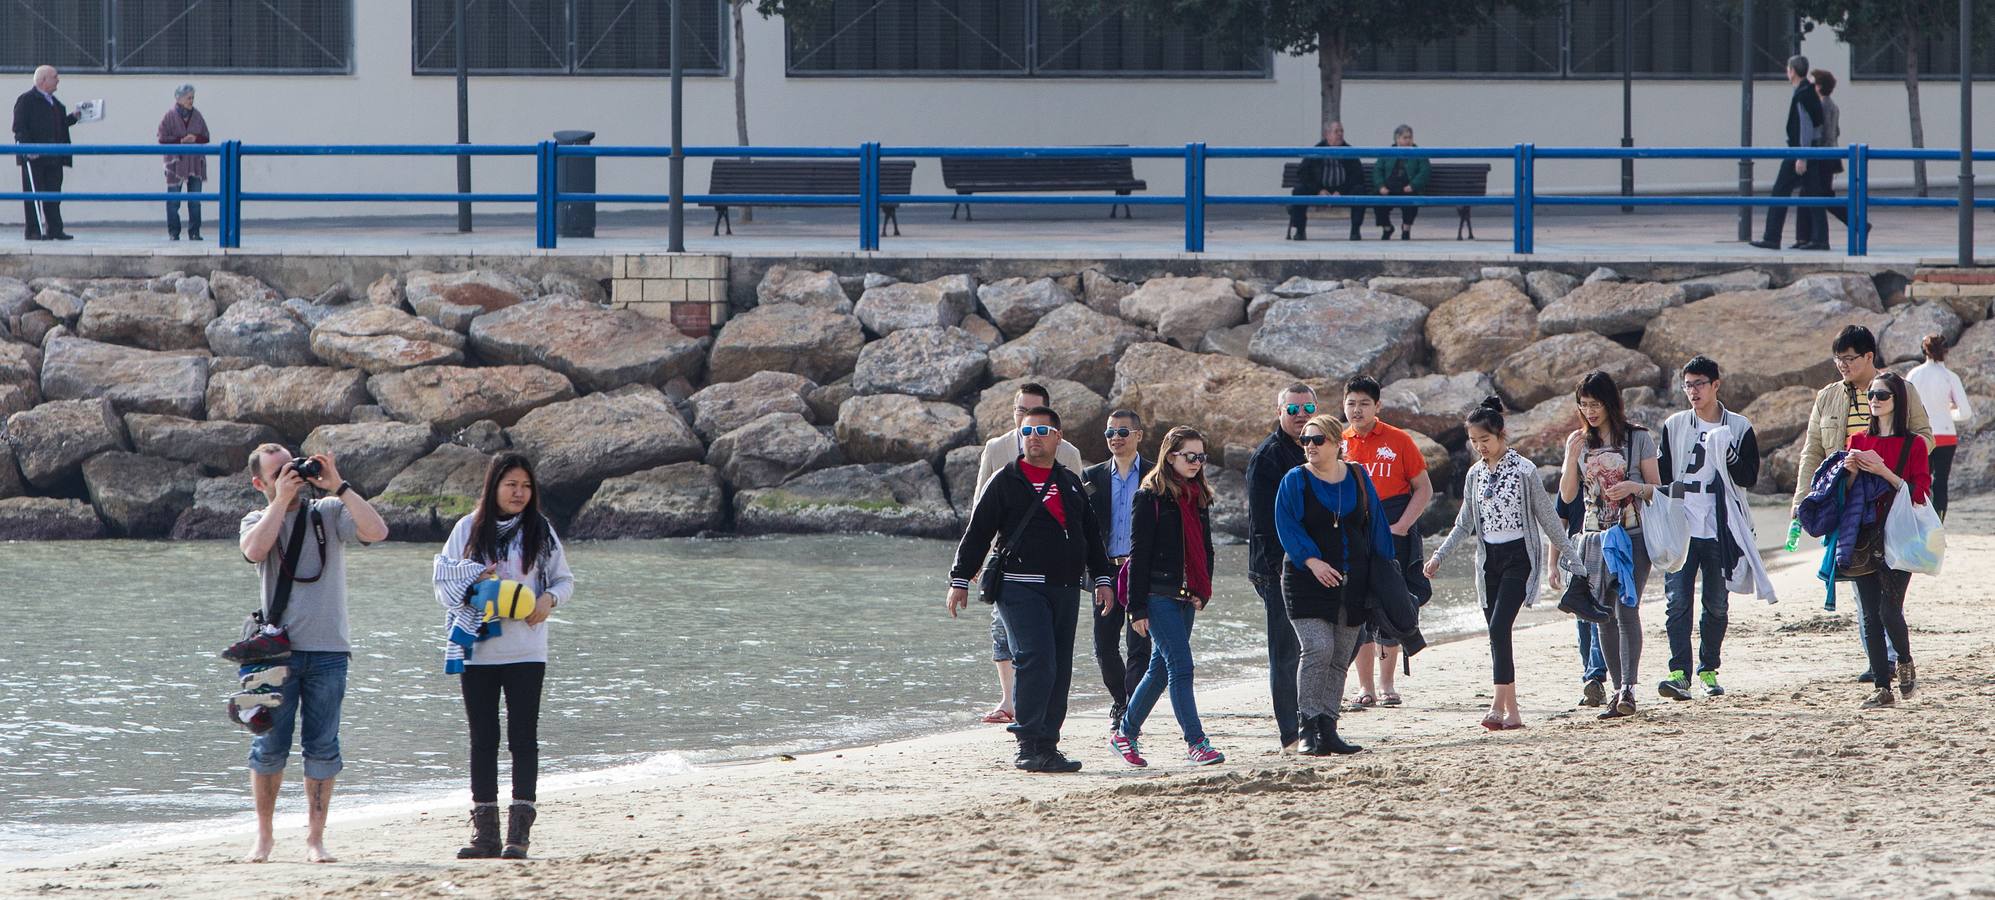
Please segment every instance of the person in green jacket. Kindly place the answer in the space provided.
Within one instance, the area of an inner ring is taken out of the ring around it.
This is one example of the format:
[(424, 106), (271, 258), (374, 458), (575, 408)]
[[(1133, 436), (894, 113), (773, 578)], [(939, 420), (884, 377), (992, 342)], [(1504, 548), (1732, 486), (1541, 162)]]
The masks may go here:
[[(1422, 157), (1378, 158), (1373, 167), (1373, 178), (1380, 196), (1419, 194), (1424, 189), (1430, 174), (1429, 161)], [(1391, 206), (1381, 205), (1375, 208), (1376, 223), (1382, 230), (1382, 241), (1393, 238), (1394, 228), (1390, 220)], [(1419, 206), (1401, 206), (1401, 223), (1398, 234), (1402, 240), (1410, 240), (1411, 226), (1416, 219)], [(1398, 147), (1415, 147), (1413, 130), (1409, 125), (1401, 124), (1394, 130), (1394, 145)]]

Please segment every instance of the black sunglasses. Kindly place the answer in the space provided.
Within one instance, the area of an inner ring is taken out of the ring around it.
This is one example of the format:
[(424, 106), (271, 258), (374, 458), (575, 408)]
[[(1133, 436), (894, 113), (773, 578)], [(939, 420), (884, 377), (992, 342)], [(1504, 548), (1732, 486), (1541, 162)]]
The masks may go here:
[(1184, 452), (1180, 451), (1173, 454), (1179, 457), (1188, 463), (1193, 464), (1204, 464), (1209, 458), (1208, 454), (1200, 452)]
[(1130, 436), (1132, 429), (1127, 427), (1114, 427), (1105, 429), (1104, 434), (1104, 438), (1126, 438)]
[(1295, 415), (1299, 412), (1310, 414), (1316, 413), (1316, 406), (1313, 402), (1304, 404), (1289, 404), (1285, 407), (1287, 415)]
[(1867, 392), (1868, 398), (1874, 401), (1881, 400), (1888, 401), (1894, 399), (1894, 395), (1890, 390), (1884, 389), (1875, 389)]
[(1329, 435), (1318, 435), (1302, 435), (1297, 438), (1298, 442), (1304, 446), (1320, 446), (1329, 443)]

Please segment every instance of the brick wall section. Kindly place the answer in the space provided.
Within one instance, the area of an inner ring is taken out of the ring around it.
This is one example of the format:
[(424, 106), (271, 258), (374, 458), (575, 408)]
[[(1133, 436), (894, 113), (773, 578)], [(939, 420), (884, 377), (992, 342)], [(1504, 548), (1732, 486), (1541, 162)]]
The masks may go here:
[(611, 305), (616, 308), (634, 310), (649, 316), (669, 319), (681, 332), (694, 337), (707, 336), (725, 322), (727, 315), (728, 258), (723, 256), (688, 254), (642, 254), (614, 256), (611, 262)]

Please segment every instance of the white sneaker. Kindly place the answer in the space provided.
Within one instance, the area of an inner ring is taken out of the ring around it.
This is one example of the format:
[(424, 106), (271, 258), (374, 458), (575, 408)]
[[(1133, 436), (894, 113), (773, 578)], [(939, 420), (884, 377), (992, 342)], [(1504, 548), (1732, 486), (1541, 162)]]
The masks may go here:
[(288, 665), (272, 665), (242, 676), (240, 682), (244, 691), (255, 691), (259, 689), (280, 687), (288, 679)]
[(274, 708), (282, 704), (283, 698), (280, 692), (272, 690), (250, 691), (236, 694), (231, 698), (239, 708), (246, 709), (259, 707), (264, 708)]

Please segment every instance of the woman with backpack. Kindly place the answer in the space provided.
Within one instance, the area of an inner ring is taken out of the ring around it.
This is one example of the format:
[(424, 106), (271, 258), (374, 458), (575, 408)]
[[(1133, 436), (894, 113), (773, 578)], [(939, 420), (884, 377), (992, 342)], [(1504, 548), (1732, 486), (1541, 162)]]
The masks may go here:
[(1130, 696), (1127, 709), (1111, 736), (1111, 747), (1132, 767), (1148, 766), (1137, 747), (1141, 726), (1167, 688), (1187, 749), (1187, 761), (1199, 766), (1221, 763), (1225, 757), (1211, 746), (1199, 719), (1193, 688), (1194, 665), (1189, 640), (1194, 620), (1212, 596), (1213, 547), (1209, 509), (1214, 497), (1203, 473), (1208, 459), (1202, 434), (1187, 426), (1176, 426), (1166, 433), (1160, 446), (1160, 464), (1153, 466), (1132, 498), (1131, 550), (1126, 569), (1126, 596), (1132, 629), (1153, 641), (1147, 670)]

